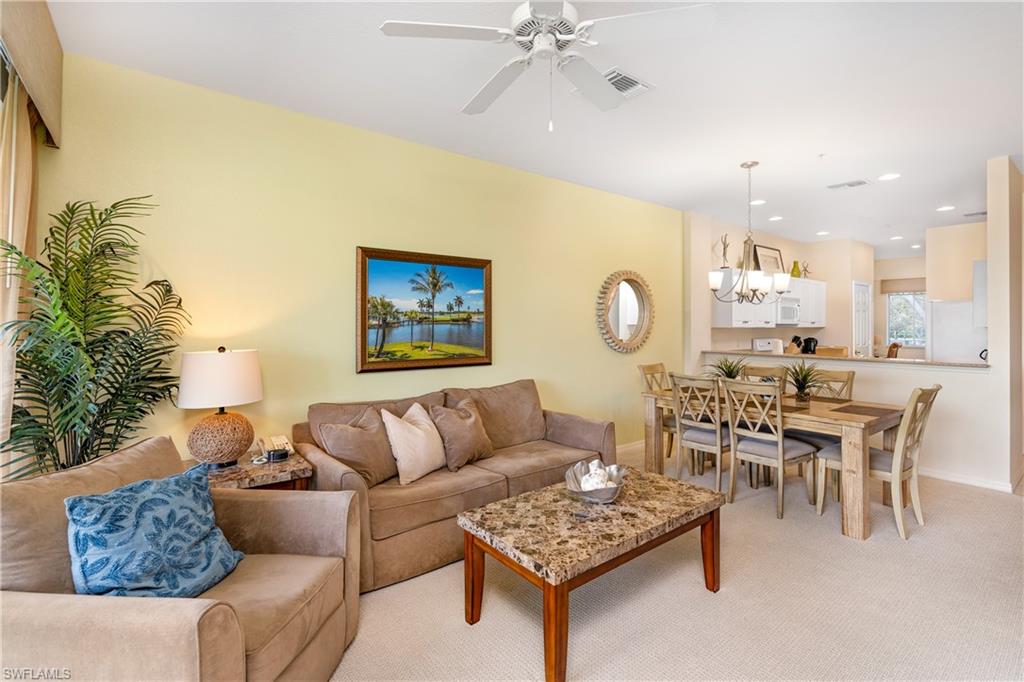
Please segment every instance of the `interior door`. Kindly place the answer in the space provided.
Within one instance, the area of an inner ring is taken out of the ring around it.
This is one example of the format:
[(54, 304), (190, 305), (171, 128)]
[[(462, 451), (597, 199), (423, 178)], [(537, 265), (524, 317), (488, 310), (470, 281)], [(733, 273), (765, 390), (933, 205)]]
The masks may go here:
[(853, 282), (853, 353), (855, 357), (871, 357), (872, 353), (873, 325), (873, 313), (872, 284), (860, 282)]

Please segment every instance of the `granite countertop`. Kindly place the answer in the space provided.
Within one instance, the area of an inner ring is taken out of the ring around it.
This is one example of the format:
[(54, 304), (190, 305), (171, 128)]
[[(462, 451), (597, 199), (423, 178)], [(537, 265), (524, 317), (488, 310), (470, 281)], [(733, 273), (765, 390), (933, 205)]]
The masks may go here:
[(957, 367), (961, 368), (986, 369), (990, 367), (989, 363), (981, 362), (954, 362), (932, 361), (914, 358), (846, 357), (840, 357), (812, 354), (783, 354), (753, 351), (749, 349), (724, 349), (716, 350), (704, 349), (703, 354), (732, 355), (738, 355), (798, 360), (802, 359), (815, 361), (866, 362), (906, 366)]
[(572, 496), (561, 483), (493, 503), (458, 514), (458, 525), (551, 584), (559, 584), (716, 509), (724, 504), (726, 496), (715, 491), (628, 467), (623, 489), (615, 502), (605, 505), (586, 503)]
[(239, 465), (224, 469), (207, 468), (211, 488), (239, 488), (244, 489), (276, 483), (284, 482), (311, 477), (313, 472), (311, 464), (300, 455), (296, 453), (291, 454), (285, 461), (262, 464), (253, 464), (251, 459), (260, 454), (259, 448), (252, 448), (237, 460)]

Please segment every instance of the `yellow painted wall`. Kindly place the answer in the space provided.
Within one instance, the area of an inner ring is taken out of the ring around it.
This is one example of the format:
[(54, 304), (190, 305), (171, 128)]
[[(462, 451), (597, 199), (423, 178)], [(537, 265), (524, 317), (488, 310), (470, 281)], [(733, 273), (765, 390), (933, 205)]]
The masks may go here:
[(926, 234), (926, 262), (927, 296), (929, 300), (953, 301), (970, 300), (972, 296), (973, 265), (974, 261), (987, 259), (987, 226), (985, 222), (979, 222), (927, 229)]
[[(682, 357), (682, 216), (678, 211), (221, 94), (75, 56), (65, 62), (64, 136), (62, 150), (40, 150), (40, 214), (56, 211), (67, 200), (89, 198), (104, 203), (126, 196), (153, 193), (160, 208), (137, 224), (144, 229), (143, 276), (172, 280), (194, 320), (182, 344), (184, 350), (251, 347), (261, 351), (266, 398), (260, 403), (238, 408), (252, 420), (258, 434), (289, 432), (311, 402), (407, 396), (447, 386), (484, 386), (524, 377), (537, 378), (544, 406), (615, 421), (620, 444), (643, 438), (638, 363), (659, 361), (678, 366)], [(355, 374), (355, 247), (361, 245), (493, 259), (493, 366), (364, 374)], [(657, 314), (652, 338), (641, 352), (625, 356), (608, 349), (596, 333), (594, 299), (604, 276), (620, 268), (638, 270), (652, 286)], [(204, 413), (167, 406), (148, 422), (149, 433), (170, 433), (183, 451), (187, 431)]]

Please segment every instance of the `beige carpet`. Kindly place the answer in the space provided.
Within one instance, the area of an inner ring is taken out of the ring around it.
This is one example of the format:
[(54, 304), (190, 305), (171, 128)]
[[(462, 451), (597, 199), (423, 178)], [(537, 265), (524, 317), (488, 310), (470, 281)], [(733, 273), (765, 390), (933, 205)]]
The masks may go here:
[[(909, 541), (899, 540), (890, 509), (875, 499), (871, 540), (861, 543), (840, 536), (838, 505), (829, 500), (822, 518), (808, 505), (801, 479), (790, 477), (787, 486), (785, 519), (775, 519), (773, 489), (752, 490), (738, 480), (736, 502), (722, 509), (722, 586), (716, 595), (704, 590), (697, 534), (687, 534), (571, 593), (568, 677), (575, 680), (766, 679), (1022, 679), (1024, 628), (1024, 553), (1022, 533), (1022, 497), (925, 478), (922, 488), (927, 526), (919, 527), (907, 511)], [(472, 627), (464, 623), (462, 562), (363, 596), (360, 631), (335, 674), (335, 680), (498, 680), (543, 679), (540, 591), (488, 558), (482, 620)]]

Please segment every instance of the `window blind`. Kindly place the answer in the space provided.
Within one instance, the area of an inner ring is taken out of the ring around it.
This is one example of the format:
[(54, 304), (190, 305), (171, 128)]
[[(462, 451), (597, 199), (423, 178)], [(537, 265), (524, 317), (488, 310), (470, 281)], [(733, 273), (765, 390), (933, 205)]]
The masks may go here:
[(885, 279), (880, 281), (880, 292), (883, 294), (898, 293), (917, 293), (926, 291), (926, 278), (920, 278)]

